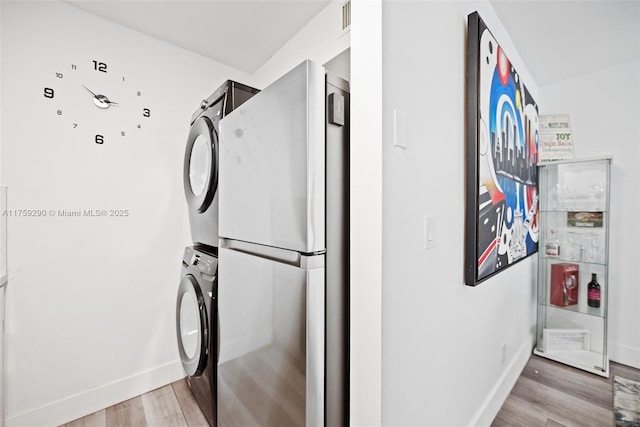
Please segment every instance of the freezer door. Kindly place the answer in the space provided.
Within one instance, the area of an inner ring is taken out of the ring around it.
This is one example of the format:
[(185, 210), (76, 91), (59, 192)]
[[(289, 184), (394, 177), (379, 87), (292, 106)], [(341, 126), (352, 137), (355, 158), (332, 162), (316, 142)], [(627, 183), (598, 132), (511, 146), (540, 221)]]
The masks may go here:
[(219, 251), (218, 311), (219, 340), (217, 365), (218, 427), (275, 426), (324, 426), (324, 256), (277, 258), (271, 254), (266, 257), (221, 247)]
[(219, 218), (220, 236), (308, 253), (325, 250), (325, 121), (324, 108), (325, 78), (324, 68), (310, 61), (305, 61), (239, 107), (220, 121), (220, 209)]

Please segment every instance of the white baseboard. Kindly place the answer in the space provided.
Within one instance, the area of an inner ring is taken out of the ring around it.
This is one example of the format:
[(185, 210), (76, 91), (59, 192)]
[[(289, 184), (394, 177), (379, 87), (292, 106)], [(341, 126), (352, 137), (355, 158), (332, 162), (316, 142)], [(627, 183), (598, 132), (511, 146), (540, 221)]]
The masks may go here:
[(629, 366), (640, 369), (640, 348), (636, 347), (633, 347), (609, 341), (608, 346), (609, 359), (612, 361)]
[(530, 358), (532, 351), (532, 346), (531, 341), (529, 338), (519, 349), (502, 375), (498, 380), (473, 418), (470, 424), (472, 426), (490, 426), (496, 416), (507, 398), (525, 366)]
[(73, 395), (21, 414), (9, 416), (6, 420), (6, 427), (23, 426), (57, 426), (82, 417), (158, 388), (183, 378), (185, 373), (179, 360), (141, 373), (130, 377)]

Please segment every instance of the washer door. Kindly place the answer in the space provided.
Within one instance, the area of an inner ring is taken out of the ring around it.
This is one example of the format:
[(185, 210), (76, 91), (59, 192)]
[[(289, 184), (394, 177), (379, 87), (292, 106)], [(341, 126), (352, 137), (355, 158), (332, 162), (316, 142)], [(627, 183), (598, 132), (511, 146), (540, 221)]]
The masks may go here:
[(184, 163), (183, 174), (184, 191), (189, 207), (199, 213), (205, 212), (213, 200), (218, 182), (218, 137), (212, 121), (207, 117), (201, 116), (192, 125), (187, 141)]
[(206, 367), (208, 352), (208, 341), (209, 337), (208, 320), (204, 298), (196, 279), (191, 275), (187, 275), (181, 281), (178, 292), (176, 310), (176, 322), (178, 345), (181, 360), (186, 373), (190, 376), (200, 376)]

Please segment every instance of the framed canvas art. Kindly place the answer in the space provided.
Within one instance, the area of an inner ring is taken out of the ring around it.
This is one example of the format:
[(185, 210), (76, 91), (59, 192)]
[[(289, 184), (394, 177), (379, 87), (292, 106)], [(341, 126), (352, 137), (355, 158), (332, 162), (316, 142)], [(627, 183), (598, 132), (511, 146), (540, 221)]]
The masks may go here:
[(475, 286), (538, 251), (538, 188), (537, 165), (538, 130), (538, 109), (525, 84), (499, 43), (493, 36), (477, 12), (468, 15), (466, 159), (465, 284)]

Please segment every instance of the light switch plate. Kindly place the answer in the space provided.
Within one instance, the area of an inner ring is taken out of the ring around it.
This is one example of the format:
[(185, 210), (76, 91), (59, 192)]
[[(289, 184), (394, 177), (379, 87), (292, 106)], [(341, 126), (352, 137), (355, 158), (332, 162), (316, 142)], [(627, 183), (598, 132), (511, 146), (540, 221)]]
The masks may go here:
[(435, 248), (436, 244), (436, 224), (437, 222), (435, 217), (424, 216), (424, 249), (428, 249)]
[(394, 110), (394, 146), (406, 149), (408, 146), (408, 117), (407, 113), (396, 110)]

